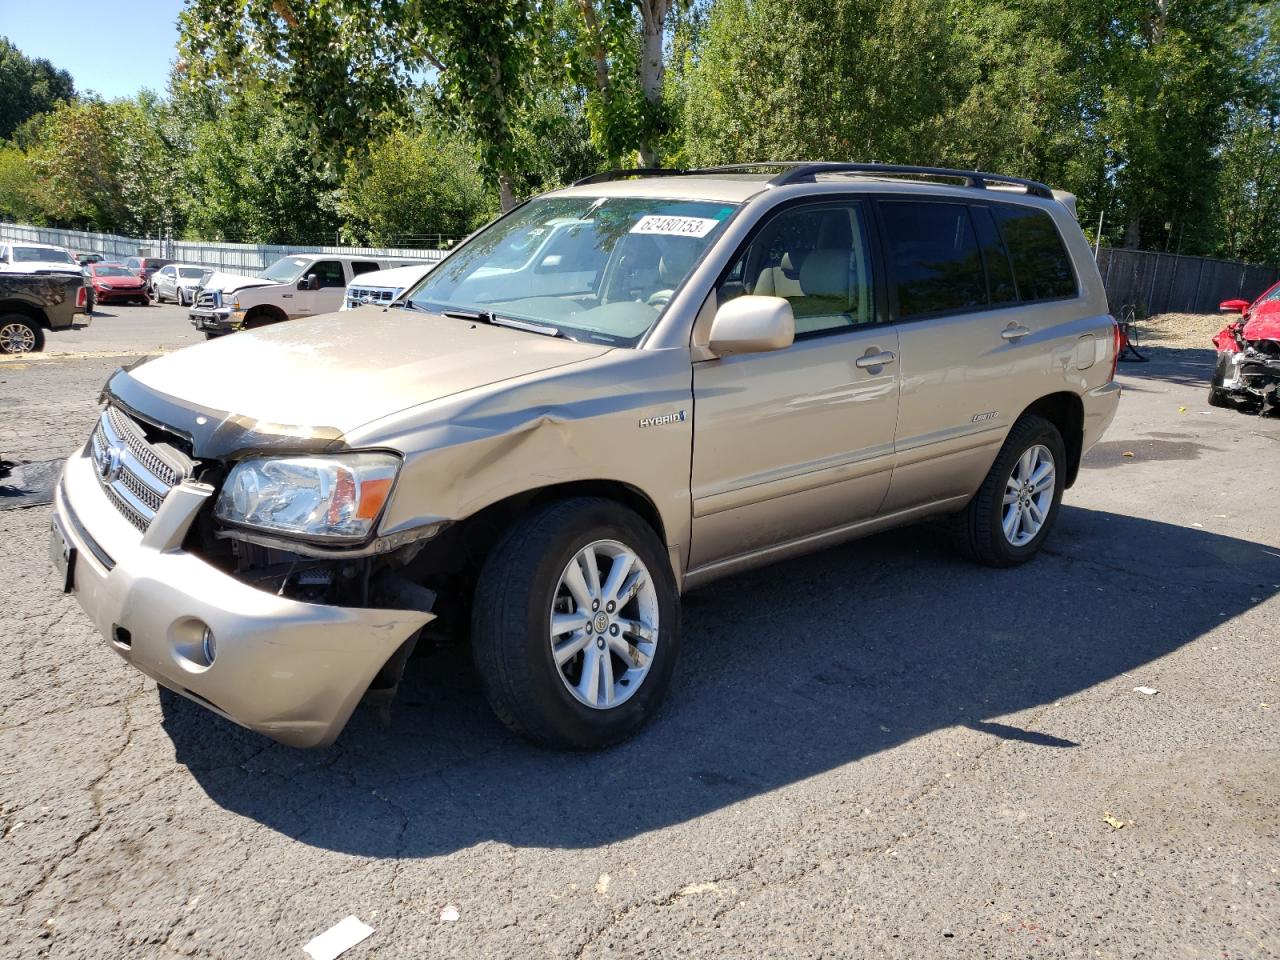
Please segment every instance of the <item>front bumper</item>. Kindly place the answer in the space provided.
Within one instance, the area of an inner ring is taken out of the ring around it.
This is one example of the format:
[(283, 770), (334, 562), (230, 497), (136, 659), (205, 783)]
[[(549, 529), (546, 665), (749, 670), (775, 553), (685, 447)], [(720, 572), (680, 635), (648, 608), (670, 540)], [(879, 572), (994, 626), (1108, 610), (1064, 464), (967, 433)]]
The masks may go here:
[(192, 325), (200, 330), (216, 333), (230, 333), (238, 330), (243, 326), (244, 312), (236, 312), (225, 308), (193, 308), (189, 313), (189, 319)]
[[(337, 607), (296, 601), (246, 585), (181, 548), (182, 540), (212, 488), (188, 480), (172, 490), (145, 533), (141, 533), (117, 511), (99, 484), (91, 460), (81, 453), (69, 458), (55, 498), (55, 522), (76, 554), (70, 582), (77, 599), (112, 649), (156, 682), (246, 727), (295, 747), (325, 746), (337, 737), (378, 671), (433, 615), (416, 611)], [(212, 630), (217, 649), (212, 663), (205, 663), (200, 639), (206, 626)]]

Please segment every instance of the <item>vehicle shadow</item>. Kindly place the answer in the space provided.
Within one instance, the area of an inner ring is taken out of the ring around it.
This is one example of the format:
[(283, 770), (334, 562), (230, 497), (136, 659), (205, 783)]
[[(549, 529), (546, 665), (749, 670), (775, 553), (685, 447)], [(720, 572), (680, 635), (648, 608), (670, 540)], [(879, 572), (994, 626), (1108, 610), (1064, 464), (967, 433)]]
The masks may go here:
[(232, 725), (175, 695), (163, 695), (164, 722), (178, 756), (215, 803), (310, 845), (367, 856), (427, 857), (494, 840), (517, 846), (586, 847), (611, 843), (693, 818), (945, 728), (960, 726), (1054, 750), (1089, 745), (1020, 726), (1008, 715), (1118, 679), (1127, 688), (1139, 681), (1121, 676), (1169, 653), (1272, 596), (1280, 579), (1280, 552), (1273, 547), (1179, 526), (1067, 506), (1047, 552), (1014, 570), (993, 571), (960, 561), (926, 528), (897, 531), (714, 584), (685, 598), (685, 652), (670, 699), (648, 728), (628, 743), (598, 754), (561, 754), (529, 746), (504, 731), (483, 703), (464, 648), (449, 649), (414, 661), (385, 731), (370, 710), (361, 710), (335, 746), (311, 753), (282, 747)]
[(1216, 352), (1209, 343), (1204, 347), (1180, 347), (1142, 346), (1142, 354), (1147, 358), (1147, 362), (1122, 361), (1118, 366), (1117, 375), (1125, 379), (1124, 384), (1125, 389), (1137, 392), (1153, 392), (1149, 389), (1132, 382), (1132, 378), (1140, 378), (1144, 381), (1163, 381), (1180, 385), (1207, 389), (1214, 370)]

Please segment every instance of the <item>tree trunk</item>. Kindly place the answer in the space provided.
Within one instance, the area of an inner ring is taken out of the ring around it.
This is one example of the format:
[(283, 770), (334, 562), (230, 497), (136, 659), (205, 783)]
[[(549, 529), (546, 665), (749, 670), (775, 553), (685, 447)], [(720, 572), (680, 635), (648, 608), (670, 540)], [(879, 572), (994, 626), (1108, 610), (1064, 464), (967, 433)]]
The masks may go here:
[[(665, 20), (672, 4), (671, 0), (640, 0), (639, 7), (641, 16), (642, 46), (639, 68), (641, 89), (651, 112), (656, 115), (662, 107), (665, 66), (663, 56), (663, 37)], [(658, 162), (657, 145), (650, 136), (645, 136), (637, 146), (643, 166), (655, 166)]]
[(516, 200), (514, 192), (512, 174), (508, 171), (500, 171), (498, 175), (498, 181), (500, 200), (500, 208), (503, 213), (508, 212), (516, 206)]
[(1137, 216), (1133, 216), (1128, 223), (1122, 243), (1125, 248), (1130, 248), (1137, 249), (1141, 240), (1141, 235), (1140, 220)]

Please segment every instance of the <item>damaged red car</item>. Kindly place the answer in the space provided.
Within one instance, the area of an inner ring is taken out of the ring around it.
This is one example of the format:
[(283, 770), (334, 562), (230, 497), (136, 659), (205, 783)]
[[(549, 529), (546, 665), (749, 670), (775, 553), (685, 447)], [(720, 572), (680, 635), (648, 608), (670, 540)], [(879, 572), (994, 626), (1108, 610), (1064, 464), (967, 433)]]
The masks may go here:
[(1211, 339), (1218, 351), (1217, 361), (1209, 390), (1208, 402), (1212, 406), (1225, 407), (1248, 406), (1260, 414), (1280, 413), (1280, 289), (1280, 283), (1276, 283), (1251, 303), (1242, 299), (1225, 300), (1220, 305), (1220, 310), (1240, 313), (1240, 318), (1230, 322)]
[(102, 304), (112, 302), (130, 301), (140, 303), (145, 306), (150, 304), (150, 297), (145, 280), (130, 271), (124, 265), (111, 263), (95, 263), (87, 266), (97, 303)]

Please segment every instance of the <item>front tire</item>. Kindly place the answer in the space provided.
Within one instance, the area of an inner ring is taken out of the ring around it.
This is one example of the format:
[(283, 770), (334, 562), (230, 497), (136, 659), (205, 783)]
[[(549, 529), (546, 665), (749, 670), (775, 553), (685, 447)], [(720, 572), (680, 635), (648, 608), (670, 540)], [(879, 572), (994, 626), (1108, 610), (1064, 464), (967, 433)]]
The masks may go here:
[(1231, 360), (1232, 354), (1221, 350), (1217, 357), (1215, 368), (1208, 391), (1207, 402), (1209, 406), (1219, 408), (1235, 408), (1234, 404), (1222, 388)]
[(38, 323), (21, 314), (0, 315), (0, 354), (12, 355), (42, 351), (45, 342), (44, 332)]
[(1066, 459), (1064, 442), (1056, 426), (1043, 417), (1028, 414), (1015, 423), (978, 492), (963, 511), (952, 519), (953, 540), (960, 552), (976, 562), (993, 567), (1008, 567), (1020, 564), (1034, 556), (1049, 535), (1056, 520), (1065, 483)]
[(670, 684), (680, 647), (679, 605), (675, 580), (662, 542), (646, 522), (614, 501), (598, 498), (576, 498), (547, 504), (519, 520), (488, 557), (480, 573), (472, 616), (472, 656), (488, 701), (499, 718), (515, 732), (535, 742), (557, 748), (598, 750), (635, 734), (656, 711)]

